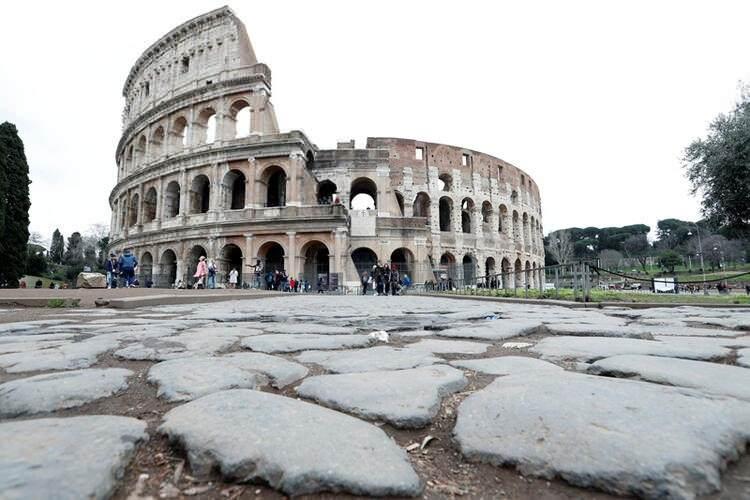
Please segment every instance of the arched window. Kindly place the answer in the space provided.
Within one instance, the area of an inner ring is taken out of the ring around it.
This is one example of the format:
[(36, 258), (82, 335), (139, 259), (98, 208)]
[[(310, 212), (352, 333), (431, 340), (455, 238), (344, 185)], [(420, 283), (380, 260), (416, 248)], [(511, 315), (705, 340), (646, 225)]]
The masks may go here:
[(146, 223), (152, 222), (156, 218), (157, 208), (157, 193), (155, 187), (150, 187), (144, 196), (143, 205), (143, 222)]
[(439, 201), (439, 221), (440, 231), (447, 232), (452, 230), (452, 207), (453, 203), (451, 199), (447, 197), (441, 197)]
[(130, 203), (129, 212), (128, 226), (135, 226), (138, 222), (139, 198), (139, 194), (134, 194), (131, 199)]
[(413, 205), (413, 213), (414, 217), (426, 217), (428, 226), (430, 223), (430, 217), (431, 213), (430, 206), (430, 198), (428, 194), (424, 192), (417, 193), (417, 195)]
[(399, 215), (403, 217), (405, 215), (404, 208), (404, 199), (403, 195), (399, 192), (395, 190), (395, 195), (399, 211), (398, 215)]
[(350, 208), (356, 210), (363, 210), (368, 209), (375, 210), (377, 207), (377, 187), (374, 181), (365, 177), (356, 179), (352, 182), (350, 192)]
[(228, 281), (229, 274), (234, 268), (238, 273), (238, 279), (237, 286), (240, 287), (242, 283), (243, 269), (243, 254), (241, 249), (236, 245), (231, 243), (224, 246), (221, 250), (220, 257), (218, 261), (219, 270), (218, 274), (221, 280)]
[(163, 252), (159, 262), (160, 264), (161, 275), (155, 277), (154, 281), (156, 282), (157, 286), (170, 287), (174, 285), (177, 280), (177, 260), (175, 252), (170, 249)]
[(488, 224), (491, 222), (492, 210), (492, 206), (489, 201), (485, 201), (482, 205), (482, 219), (484, 224)]
[[(447, 278), (456, 279), (456, 259), (451, 253), (447, 252), (441, 256), (440, 261), (440, 266), (445, 272)], [(440, 279), (440, 276), (437, 277)]]
[(325, 244), (319, 241), (311, 241), (302, 247), (300, 252), (304, 259), (303, 267), (303, 276), (311, 283), (317, 283), (318, 277), (324, 277), (327, 284), (328, 281), (329, 267), (329, 251)]
[(164, 213), (166, 218), (172, 218), (178, 216), (180, 205), (180, 185), (175, 181), (171, 181), (167, 186), (164, 196)]
[(462, 233), (472, 233), (472, 213), (475, 207), (473, 200), (470, 198), (463, 198), (461, 205)]
[(210, 188), (210, 182), (207, 176), (202, 174), (195, 177), (191, 183), (190, 196), (190, 214), (204, 213), (208, 212), (209, 208)]
[(188, 145), (187, 129), (188, 130), (186, 117), (180, 116), (175, 119), (172, 129), (172, 150), (180, 150)]
[(450, 192), (452, 188), (452, 176), (448, 174), (441, 174), (438, 179), (438, 189), (441, 191)]
[(502, 233), (506, 232), (507, 234), (508, 229), (507, 225), (508, 225), (507, 219), (508, 215), (508, 211), (506, 206), (501, 204), (499, 207), (498, 220), (498, 231)]
[(333, 201), (334, 194), (337, 192), (337, 188), (336, 184), (329, 180), (324, 180), (318, 184), (317, 201), (319, 205), (330, 205)]
[(258, 253), (264, 273), (279, 271), (284, 271), (284, 259), (285, 253), (283, 247), (279, 244), (275, 242), (267, 242), (259, 249)]
[(511, 203), (516, 204), (518, 203), (518, 192), (515, 190), (513, 190), (511, 194)]
[(286, 191), (287, 177), (285, 172), (280, 166), (271, 166), (264, 171), (261, 177), (262, 181), (266, 184), (266, 199), (265, 206), (270, 207), (282, 207), (286, 205)]
[(463, 269), (463, 274), (464, 284), (470, 286), (476, 285), (476, 265), (473, 256), (470, 254), (465, 254), (462, 261)]
[(145, 135), (141, 135), (138, 140), (136, 151), (135, 164), (142, 165), (146, 163), (146, 156), (147, 140)]
[(200, 127), (200, 131), (201, 135), (198, 140), (198, 144), (210, 144), (214, 142), (216, 138), (216, 111), (212, 108), (206, 108), (198, 115), (198, 123)]
[(230, 108), (230, 118), (235, 122), (234, 134), (234, 138), (239, 138), (248, 137), (251, 133), (251, 109), (248, 103), (242, 99), (234, 102)]
[(372, 267), (379, 261), (374, 251), (369, 248), (362, 247), (356, 249), (352, 252), (351, 257), (359, 277), (361, 277), (363, 272), (367, 271), (368, 273), (372, 271)]
[(156, 159), (165, 154), (164, 147), (165, 134), (163, 126), (158, 126), (152, 135), (151, 140), (150, 156), (152, 160)]
[(223, 200), (222, 205), (224, 208), (234, 210), (245, 208), (246, 188), (246, 176), (240, 171), (232, 168), (224, 177), (222, 184), (222, 195)]
[(406, 274), (413, 278), (414, 278), (414, 254), (407, 248), (402, 247), (393, 251), (390, 257), (391, 264), (402, 276)]

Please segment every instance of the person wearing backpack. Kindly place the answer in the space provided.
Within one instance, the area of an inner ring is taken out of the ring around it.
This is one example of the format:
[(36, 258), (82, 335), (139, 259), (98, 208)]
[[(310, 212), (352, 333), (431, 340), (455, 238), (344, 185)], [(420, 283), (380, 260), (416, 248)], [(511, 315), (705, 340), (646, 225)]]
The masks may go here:
[(208, 264), (208, 288), (215, 289), (216, 285), (216, 266), (213, 259), (211, 259)]
[(135, 273), (138, 263), (137, 259), (130, 249), (126, 249), (120, 257), (118, 264), (119, 269), (125, 281), (125, 287), (130, 288), (133, 284), (135, 277)]

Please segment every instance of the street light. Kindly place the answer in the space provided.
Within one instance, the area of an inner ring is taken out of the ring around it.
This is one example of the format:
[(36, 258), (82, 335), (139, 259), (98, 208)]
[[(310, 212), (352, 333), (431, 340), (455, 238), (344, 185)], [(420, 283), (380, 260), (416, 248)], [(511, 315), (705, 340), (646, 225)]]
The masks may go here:
[[(704, 295), (708, 295), (708, 291), (706, 287), (706, 277), (703, 256), (702, 244), (700, 234), (700, 230), (698, 225), (694, 224), (697, 230), (697, 234), (699, 247), (699, 253), (703, 278), (703, 291)], [(688, 236), (692, 236), (692, 234), (689, 230)]]

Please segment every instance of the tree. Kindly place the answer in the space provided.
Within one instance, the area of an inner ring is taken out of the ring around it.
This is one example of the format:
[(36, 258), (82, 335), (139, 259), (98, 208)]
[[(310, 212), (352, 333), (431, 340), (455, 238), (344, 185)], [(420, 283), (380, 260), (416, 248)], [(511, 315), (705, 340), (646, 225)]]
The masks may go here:
[(622, 260), (623, 256), (620, 252), (615, 250), (607, 249), (601, 251), (599, 255), (600, 264), (603, 268), (610, 269), (618, 269)]
[(567, 263), (573, 255), (574, 249), (570, 232), (567, 230), (555, 231), (549, 235), (549, 246), (547, 250), (558, 263), (561, 264)]
[(26, 275), (39, 276), (44, 275), (48, 270), (48, 262), (45, 254), (46, 250), (42, 246), (29, 242), (27, 252), (27, 257), (24, 270)]
[(680, 255), (674, 251), (670, 250), (666, 250), (659, 258), (659, 262), (660, 266), (666, 269), (669, 273), (673, 273), (675, 266), (682, 264), (682, 259)]
[(82, 238), (80, 232), (74, 232), (68, 239), (66, 249), (63, 258), (63, 263), (66, 265), (78, 268), (83, 266), (83, 254), (84, 250)]
[(2, 244), (0, 248), (0, 286), (17, 287), (20, 278), (25, 270), (28, 252), (27, 247), (29, 236), (29, 211), (30, 207), (29, 190), (29, 170), (22, 141), (15, 126), (7, 121), (0, 125), (0, 201), (0, 210), (2, 217), (0, 224), (0, 240)]
[(51, 261), (56, 264), (62, 264), (65, 248), (65, 243), (63, 235), (60, 233), (59, 229), (56, 229), (53, 234), (50, 249), (49, 256)]
[(623, 249), (628, 258), (636, 258), (640, 264), (644, 272), (646, 272), (646, 264), (650, 249), (650, 245), (646, 234), (638, 234), (628, 237), (623, 243)]
[(709, 126), (709, 132), (706, 138), (694, 140), (686, 149), (683, 159), (683, 165), (686, 170), (686, 174), (692, 185), (692, 192), (702, 194), (702, 210), (704, 215), (715, 223), (727, 228), (736, 236), (750, 234), (750, 164), (750, 93), (746, 87), (731, 113), (718, 115)]

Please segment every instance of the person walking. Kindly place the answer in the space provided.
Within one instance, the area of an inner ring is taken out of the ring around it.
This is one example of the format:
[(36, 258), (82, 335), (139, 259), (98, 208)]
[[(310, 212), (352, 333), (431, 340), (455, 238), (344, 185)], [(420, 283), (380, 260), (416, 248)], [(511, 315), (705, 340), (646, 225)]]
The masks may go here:
[(229, 285), (231, 289), (235, 289), (237, 288), (238, 278), (239, 273), (235, 267), (233, 267), (230, 272), (229, 275)]
[(107, 281), (107, 289), (116, 288), (117, 284), (117, 277), (119, 273), (119, 268), (117, 259), (115, 253), (110, 253), (110, 257), (105, 264), (106, 277)]
[(365, 270), (362, 274), (361, 278), (362, 290), (362, 295), (367, 295), (369, 280), (370, 279), (368, 274)]
[(118, 261), (118, 268), (124, 279), (126, 288), (130, 288), (133, 284), (138, 263), (137, 259), (130, 249), (125, 249)]
[(193, 286), (194, 289), (205, 288), (206, 279), (208, 275), (208, 268), (205, 256), (200, 256), (196, 271), (193, 277), (197, 279), (196, 280)]
[(208, 264), (208, 288), (212, 289), (216, 289), (216, 273), (217, 271), (215, 263), (213, 259), (211, 259)]

